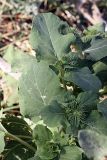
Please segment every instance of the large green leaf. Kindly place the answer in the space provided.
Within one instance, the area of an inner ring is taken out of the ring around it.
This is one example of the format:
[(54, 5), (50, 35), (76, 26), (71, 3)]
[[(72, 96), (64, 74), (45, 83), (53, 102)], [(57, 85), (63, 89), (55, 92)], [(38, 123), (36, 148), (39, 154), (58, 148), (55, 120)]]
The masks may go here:
[(76, 146), (73, 146), (69, 147), (71, 146), (68, 146), (64, 147), (64, 149), (61, 154), (59, 160), (81, 160), (82, 158), (82, 150), (80, 150), (80, 148)]
[(107, 136), (101, 135), (98, 133), (94, 131), (90, 130), (82, 130), (78, 132), (80, 133), (79, 134), (78, 137), (80, 146), (82, 147), (84, 151), (88, 158), (94, 158), (96, 160), (105, 159), (105, 158), (107, 154)]
[(56, 98), (59, 93), (60, 95), (60, 83), (58, 78), (54, 72), (48, 67), (47, 63), (46, 63), (42, 61), (38, 63), (37, 63), (35, 59), (35, 63), (30, 62), (30, 59), (29, 61), (30, 65), (28, 69), (27, 67), (26, 70), (22, 76), (19, 83), (19, 100), (21, 112), (24, 116), (27, 116), (32, 118), (36, 118), (40, 113), (41, 109), (43, 109), (45, 105), (49, 105), (51, 101)]
[(92, 43), (91, 47), (85, 50), (84, 53), (86, 54), (87, 58), (97, 61), (107, 56), (107, 39), (102, 39), (104, 40), (100, 39), (102, 40), (95, 40), (94, 43)]
[(101, 112), (107, 120), (107, 99), (106, 99), (97, 105), (99, 112)]
[(66, 120), (64, 111), (60, 104), (55, 101), (53, 103), (47, 106), (42, 110), (41, 115), (44, 121), (48, 126), (55, 127), (60, 125), (62, 123), (60, 122), (65, 122)]
[(65, 73), (65, 75), (64, 79), (67, 81), (73, 82), (75, 84), (81, 88), (85, 91), (90, 91), (97, 92), (101, 87), (101, 83), (97, 76), (93, 75), (89, 69), (88, 67), (83, 67), (85, 68), (74, 70), (76, 71), (70, 71), (72, 72)]
[(58, 17), (51, 13), (46, 13), (44, 14), (40, 14), (35, 17), (34, 16), (33, 23), (32, 31), (31, 33), (30, 40), (33, 47), (36, 51), (37, 58), (40, 59), (44, 59), (51, 62), (57, 59), (59, 59), (59, 60), (67, 53), (69, 53), (70, 49), (70, 45), (74, 38), (75, 41), (75, 37), (73, 33), (68, 32), (70, 29), (69, 25), (65, 22), (60, 20)]

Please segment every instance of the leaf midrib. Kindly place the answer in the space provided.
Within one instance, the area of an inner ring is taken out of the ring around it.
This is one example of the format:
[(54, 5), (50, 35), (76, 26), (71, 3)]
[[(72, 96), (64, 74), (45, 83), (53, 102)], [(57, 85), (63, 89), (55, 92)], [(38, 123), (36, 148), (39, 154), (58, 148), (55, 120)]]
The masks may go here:
[(44, 17), (47, 29), (51, 42), (54, 52), (55, 56), (57, 57), (56, 51), (52, 40), (53, 40), (51, 36), (51, 34), (49, 30), (47, 22), (45, 16), (43, 14), (43, 18)]
[(104, 46), (99, 47), (86, 50), (85, 52), (90, 52), (91, 51), (98, 50), (107, 46), (107, 45), (102, 45)]

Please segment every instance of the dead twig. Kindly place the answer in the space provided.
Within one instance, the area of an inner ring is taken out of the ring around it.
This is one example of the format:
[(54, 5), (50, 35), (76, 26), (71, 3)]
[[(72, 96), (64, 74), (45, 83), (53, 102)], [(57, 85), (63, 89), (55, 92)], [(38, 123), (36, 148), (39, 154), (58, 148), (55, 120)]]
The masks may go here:
[(20, 32), (20, 28), (18, 26), (18, 29), (12, 32), (8, 33), (2, 35), (2, 38), (6, 38), (10, 36), (12, 36)]
[(11, 10), (13, 7), (13, 6), (5, 0), (0, 0), (0, 3), (4, 6), (6, 6), (10, 8)]
[[(21, 49), (20, 45), (18, 45), (19, 40), (18, 42), (17, 40), (16, 43), (14, 40), (7, 37), (3, 38), (7, 40), (10, 42), (10, 43), (1, 48), (0, 47), (0, 52), (3, 51), (8, 48), (8, 46), (12, 44), (19, 48), (20, 49)], [(23, 37), (21, 40), (20, 38), (20, 42), (24, 42), (22, 41), (28, 40), (28, 36), (26, 36), (27, 37)]]

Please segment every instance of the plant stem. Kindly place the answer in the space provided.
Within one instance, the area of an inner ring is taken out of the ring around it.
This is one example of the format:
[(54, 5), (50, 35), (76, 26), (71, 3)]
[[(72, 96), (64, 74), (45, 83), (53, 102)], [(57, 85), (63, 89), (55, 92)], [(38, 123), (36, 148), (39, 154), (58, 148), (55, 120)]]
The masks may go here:
[(19, 135), (15, 135), (20, 138), (21, 138), (25, 139), (23, 138), (28, 139), (32, 139), (32, 137), (28, 136)]
[(6, 112), (13, 109), (19, 109), (19, 106), (15, 106), (13, 107), (9, 107), (2, 110), (2, 112)]
[(16, 136), (8, 132), (6, 132), (6, 136), (7, 136), (17, 141), (31, 150), (35, 152), (36, 152), (36, 149), (28, 143)]

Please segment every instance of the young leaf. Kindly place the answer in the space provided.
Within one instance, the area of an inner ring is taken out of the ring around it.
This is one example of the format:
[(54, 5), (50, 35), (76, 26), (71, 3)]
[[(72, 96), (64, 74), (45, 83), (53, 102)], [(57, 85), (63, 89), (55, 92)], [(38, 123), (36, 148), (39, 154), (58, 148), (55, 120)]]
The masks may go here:
[(39, 146), (38, 144), (37, 149), (36, 155), (42, 159), (43, 160), (53, 160), (56, 156), (57, 158), (58, 153), (56, 144), (55, 146), (54, 143), (47, 143), (42, 146)]
[(58, 148), (56, 144), (55, 145), (53, 141), (52, 143), (52, 140), (53, 136), (51, 131), (45, 126), (41, 125), (37, 125), (34, 130), (33, 132), (33, 136), (36, 144), (37, 146), (37, 148), (36, 155), (42, 159), (42, 160), (46, 160), (48, 159), (50, 160), (56, 157), (58, 153)]
[(40, 14), (35, 17), (34, 16), (33, 22), (32, 33), (31, 31), (30, 40), (33, 47), (36, 51), (36, 55), (38, 59), (44, 59), (47, 61), (52, 61), (50, 62), (57, 60), (55, 59), (61, 60), (62, 57), (70, 51), (70, 45), (75, 39), (75, 37), (73, 33), (70, 33), (66, 31), (71, 29), (70, 28), (69, 25), (65, 22), (60, 20), (58, 17), (51, 13), (46, 13), (44, 14)]
[(41, 145), (46, 143), (47, 142), (48, 142), (52, 140), (52, 133), (46, 126), (40, 125), (38, 125), (34, 128), (33, 133), (33, 137), (35, 141), (36, 144), (41, 144)]
[[(61, 135), (61, 132), (54, 131), (54, 134), (53, 134), (53, 139), (55, 143), (59, 144), (60, 145), (60, 147), (62, 147), (65, 146), (69, 144), (69, 140), (71, 140), (71, 143), (74, 143), (74, 139), (72, 138), (72, 139), (70, 139), (71, 137), (69, 137), (69, 134), (64, 134), (64, 133), (62, 133), (62, 135)], [(62, 132), (63, 132), (63, 131)]]

